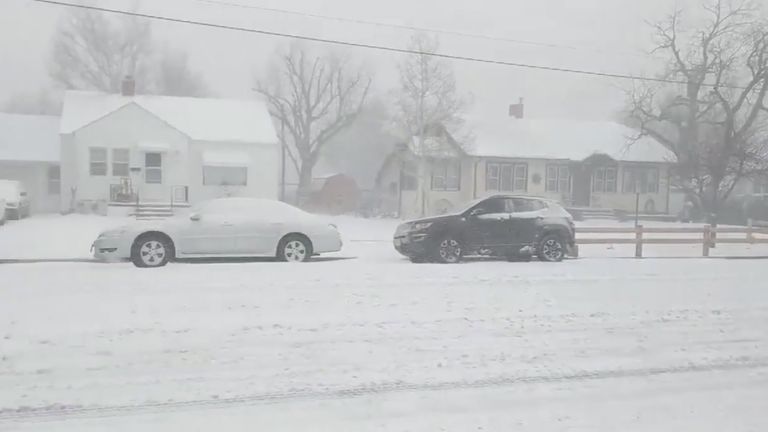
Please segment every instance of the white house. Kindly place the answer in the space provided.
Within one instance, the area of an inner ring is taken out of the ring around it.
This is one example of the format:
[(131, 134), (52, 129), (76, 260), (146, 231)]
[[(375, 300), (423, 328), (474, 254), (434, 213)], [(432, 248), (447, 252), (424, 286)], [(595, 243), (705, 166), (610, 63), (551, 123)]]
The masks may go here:
[[(485, 118), (470, 123), (471, 142), (460, 143), (441, 128), (430, 134), (424, 146), (419, 146), (415, 140), (389, 156), (378, 176), (379, 189), (385, 197), (382, 201), (386, 211), (408, 218), (417, 217), (422, 213), (439, 214), (455, 209), (474, 199), (498, 193), (534, 195), (560, 201), (566, 206), (607, 210), (633, 211), (636, 205), (636, 193), (640, 193), (640, 211), (647, 213), (669, 213), (670, 170), (675, 157), (658, 142), (648, 137), (636, 139), (637, 132), (614, 122), (560, 120), (518, 119), (498, 116)], [(428, 163), (427, 181), (418, 182), (418, 154), (423, 151)]]
[(60, 127), (61, 141), (61, 162), (62, 208), (66, 210), (85, 205), (127, 204), (136, 202), (181, 205), (193, 204), (202, 200), (226, 196), (241, 196), (277, 199), (279, 191), (280, 155), (278, 141), (268, 110), (262, 101), (250, 101), (134, 95), (134, 83), (126, 81), (121, 94), (72, 91), (65, 94)]
[(52, 116), (24, 115), (0, 113), (0, 179), (4, 179), (20, 181), (24, 186), (30, 199), (32, 213), (58, 212), (60, 207), (60, 172), (59, 168), (60, 148), (58, 131), (60, 118)]

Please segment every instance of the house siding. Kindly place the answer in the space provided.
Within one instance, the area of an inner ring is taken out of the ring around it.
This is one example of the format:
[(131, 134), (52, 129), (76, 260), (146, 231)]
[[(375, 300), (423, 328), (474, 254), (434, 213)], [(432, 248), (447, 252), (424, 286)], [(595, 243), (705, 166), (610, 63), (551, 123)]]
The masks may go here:
[[(275, 199), (279, 199), (280, 165), (280, 147), (270, 144), (263, 145), (248, 143), (229, 143), (202, 141), (193, 141), (190, 146), (189, 157), (189, 188), (190, 200), (197, 202), (205, 200), (231, 196)], [(208, 151), (248, 153), (250, 160), (244, 164), (247, 166), (247, 186), (212, 186), (203, 184), (203, 154)]]
[[(75, 187), (75, 200), (80, 201), (109, 201), (110, 185), (120, 183), (122, 177), (112, 175), (112, 149), (130, 149), (130, 167), (141, 167), (141, 173), (131, 173), (134, 190), (138, 192), (142, 201), (170, 201), (171, 186), (187, 185), (189, 177), (187, 156), (188, 140), (186, 136), (136, 105), (127, 105), (119, 110), (83, 128), (63, 139), (62, 160), (64, 182), (68, 188)], [(161, 184), (147, 184), (144, 175), (145, 155), (146, 151), (139, 148), (140, 143), (159, 143), (167, 146), (168, 150), (163, 152)], [(107, 176), (91, 176), (90, 171), (90, 163), (89, 148), (107, 148)], [(72, 196), (69, 189), (67, 195)]]
[(659, 184), (658, 193), (640, 193), (639, 207), (640, 213), (644, 213), (646, 208), (654, 207), (656, 212), (666, 213), (670, 213), (670, 207), (669, 194), (670, 190), (669, 173), (669, 166), (663, 164), (639, 163), (619, 163), (617, 171), (617, 189), (616, 193), (606, 193), (592, 192), (590, 206), (597, 208), (603, 208), (634, 212), (637, 202), (637, 198), (634, 192), (623, 192), (624, 188), (624, 174), (627, 169), (641, 166), (646, 167), (653, 167), (659, 169)]
[[(459, 208), (472, 199), (485, 197), (500, 193), (507, 193), (541, 197), (559, 202), (565, 206), (572, 206), (573, 181), (568, 192), (552, 192), (546, 190), (546, 173), (548, 165), (565, 166), (572, 166), (572, 161), (516, 158), (463, 158), (462, 163), (461, 191), (435, 191), (431, 190), (428, 178), (426, 195), (428, 215), (438, 214), (444, 202), (450, 202), (453, 208)], [(653, 206), (658, 213), (669, 213), (670, 209), (669, 165), (648, 163), (617, 163), (617, 189), (615, 193), (590, 192), (590, 207), (603, 208), (633, 212), (636, 204), (636, 196), (634, 192), (623, 193), (624, 171), (629, 167), (645, 166), (659, 168), (659, 193), (643, 193), (640, 197), (640, 209), (643, 213), (647, 206)], [(502, 191), (487, 189), (486, 178), (488, 163), (516, 164), (527, 164), (527, 190)], [(401, 218), (409, 219), (420, 217), (419, 191), (401, 191), (400, 212)], [(400, 168), (398, 164), (392, 163), (385, 168), (380, 176), (380, 183), (384, 189), (393, 183), (399, 184)], [(397, 208), (397, 196), (388, 191), (384, 192), (389, 207)]]

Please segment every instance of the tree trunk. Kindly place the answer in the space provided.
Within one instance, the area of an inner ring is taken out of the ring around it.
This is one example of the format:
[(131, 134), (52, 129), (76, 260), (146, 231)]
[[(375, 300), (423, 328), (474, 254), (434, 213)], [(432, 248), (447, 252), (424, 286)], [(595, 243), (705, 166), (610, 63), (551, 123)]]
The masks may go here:
[(427, 217), (427, 196), (429, 184), (428, 180), (429, 176), (429, 171), (427, 162), (426, 158), (422, 156), (419, 159), (418, 175), (419, 181), (419, 188), (418, 203), (420, 211), (420, 217)]
[(300, 207), (304, 207), (309, 201), (311, 194), (311, 190), (313, 175), (312, 177), (313, 165), (304, 162), (301, 167), (299, 173), (299, 184), (297, 189), (296, 204)]

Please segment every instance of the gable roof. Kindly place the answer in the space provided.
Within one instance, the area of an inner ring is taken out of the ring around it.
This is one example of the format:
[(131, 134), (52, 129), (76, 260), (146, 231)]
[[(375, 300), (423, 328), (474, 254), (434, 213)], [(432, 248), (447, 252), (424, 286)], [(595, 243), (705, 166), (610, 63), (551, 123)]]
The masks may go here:
[(54, 116), (26, 115), (0, 113), (0, 161), (44, 162), (59, 163), (60, 157), (59, 118)]
[(606, 155), (617, 161), (667, 163), (673, 163), (676, 157), (654, 138), (644, 137), (635, 141), (638, 132), (618, 123), (606, 121), (551, 120), (535, 119), (517, 119), (503, 117), (496, 119), (483, 119), (468, 123), (475, 140), (465, 148), (468, 154), (481, 157), (522, 158), (582, 161), (596, 154)]
[(272, 120), (265, 103), (258, 101), (194, 98), (147, 95), (140, 95), (129, 97), (118, 94), (108, 94), (95, 92), (69, 91), (65, 93), (60, 133), (70, 134), (131, 104), (137, 105), (194, 140), (205, 141), (262, 143), (276, 145), (278, 141)]

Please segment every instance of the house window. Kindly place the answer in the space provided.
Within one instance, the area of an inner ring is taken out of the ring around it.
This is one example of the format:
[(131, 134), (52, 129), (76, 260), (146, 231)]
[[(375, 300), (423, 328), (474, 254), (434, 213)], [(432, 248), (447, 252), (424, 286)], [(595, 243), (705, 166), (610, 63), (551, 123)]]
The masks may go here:
[(546, 174), (546, 192), (567, 193), (571, 193), (571, 179), (569, 167), (560, 165), (547, 165)]
[(460, 179), (461, 169), (459, 160), (439, 160), (432, 164), (432, 180), (431, 189), (437, 191), (456, 191), (460, 190)]
[(106, 148), (95, 147), (91, 147), (89, 150), (89, 171), (91, 176), (107, 176), (107, 152)]
[(47, 175), (47, 183), (48, 193), (51, 195), (59, 195), (60, 193), (61, 185), (60, 166), (56, 165), (48, 166)]
[(148, 184), (162, 184), (162, 153), (145, 153), (145, 182)]
[(528, 168), (527, 164), (515, 164), (493, 163), (486, 164), (486, 191), (493, 191), (511, 192), (516, 191), (527, 191), (528, 175)]
[(760, 179), (753, 180), (753, 193), (756, 194), (768, 194), (768, 179), (764, 178)]
[(659, 172), (658, 168), (635, 167), (626, 167), (623, 171), (623, 184), (622, 191), (625, 193), (659, 193)]
[(616, 193), (617, 189), (617, 172), (616, 168), (608, 167), (602, 167), (596, 169), (593, 174), (592, 183), (592, 191), (602, 193)]
[(130, 158), (130, 151), (127, 149), (112, 149), (112, 176), (119, 177), (128, 177), (130, 172), (129, 166)]
[(229, 167), (203, 166), (203, 184), (207, 186), (247, 186), (247, 167)]

